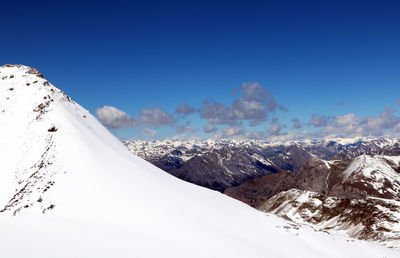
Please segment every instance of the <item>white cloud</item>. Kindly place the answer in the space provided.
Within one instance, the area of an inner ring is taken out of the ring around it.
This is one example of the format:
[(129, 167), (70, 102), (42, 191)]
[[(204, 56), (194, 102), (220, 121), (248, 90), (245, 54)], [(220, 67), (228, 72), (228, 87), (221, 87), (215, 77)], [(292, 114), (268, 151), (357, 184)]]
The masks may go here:
[(241, 95), (241, 96), (234, 100), (231, 106), (227, 106), (221, 103), (213, 101), (205, 101), (200, 112), (201, 117), (207, 119), (209, 124), (219, 124), (223, 125), (236, 126), (243, 121), (248, 121), (250, 126), (256, 126), (267, 119), (268, 113), (273, 112), (278, 109), (285, 110), (283, 106), (277, 104), (272, 94), (260, 84), (255, 82), (256, 83), (243, 83), (241, 87), (234, 92), (237, 93)]
[(220, 124), (233, 125), (237, 123), (237, 119), (233, 113), (231, 108), (224, 105), (224, 104), (212, 101), (205, 101), (203, 105), (203, 107), (200, 114), (202, 118), (206, 118), (210, 124)]
[(217, 129), (215, 125), (207, 123), (207, 124), (204, 125), (203, 130), (206, 133), (212, 133), (217, 131)]
[(308, 124), (313, 126), (316, 127), (323, 127), (327, 126), (329, 121), (331, 118), (327, 116), (321, 116), (317, 114), (312, 114), (312, 115), (311, 119)]
[(266, 118), (267, 109), (265, 105), (258, 101), (253, 99), (240, 98), (235, 100), (232, 105), (233, 112), (236, 117), (236, 119), (241, 120), (252, 120), (252, 124), (256, 125), (265, 120)]
[(175, 113), (183, 115), (188, 115), (193, 113), (196, 112), (196, 109), (191, 107), (187, 104), (183, 104), (181, 105), (176, 108)]
[(223, 128), (222, 130), (222, 134), (223, 136), (228, 137), (235, 136), (240, 134), (243, 133), (243, 127), (241, 126), (236, 126), (234, 127)]
[(184, 124), (185, 125), (180, 125), (175, 128), (175, 131), (178, 133), (192, 133), (196, 131), (195, 128), (194, 130), (190, 124), (190, 121), (189, 121)]
[(132, 117), (123, 111), (115, 107), (111, 106), (103, 106), (105, 107), (95, 109), (98, 116), (100, 122), (107, 127), (111, 129), (117, 129), (126, 127), (143, 126), (148, 126), (154, 128), (158, 128), (161, 126), (168, 125), (173, 126), (177, 121), (173, 116), (168, 114), (159, 108), (152, 108), (144, 109), (140, 110), (140, 115), (136, 118)]
[(150, 129), (146, 128), (140, 131), (141, 133), (142, 134), (148, 136), (154, 137), (157, 133), (157, 131)]
[(149, 126), (153, 128), (158, 128), (161, 126), (174, 124), (176, 121), (176, 119), (159, 108), (147, 108), (149, 109), (144, 109), (140, 110), (140, 114), (138, 118), (140, 125), (145, 126)]
[(292, 120), (293, 124), (293, 128), (296, 129), (301, 129), (302, 127), (302, 125), (298, 118), (293, 118)]
[(108, 128), (112, 129), (116, 129), (126, 127), (133, 127), (138, 125), (138, 121), (134, 118), (133, 118), (123, 111), (115, 107), (111, 106), (104, 106), (104, 107), (96, 109), (96, 113), (100, 122)]
[(280, 131), (282, 130), (282, 126), (279, 123), (277, 119), (273, 119), (271, 125), (270, 123), (270, 128), (269, 126), (268, 131), (269, 135), (279, 135)]
[(347, 114), (342, 116), (335, 116), (332, 120), (321, 132), (326, 135), (351, 136), (382, 136), (388, 133), (396, 133), (396, 129), (400, 127), (400, 117), (395, 116), (395, 110), (392, 108), (386, 108), (380, 115), (371, 117), (359, 117), (352, 113)]

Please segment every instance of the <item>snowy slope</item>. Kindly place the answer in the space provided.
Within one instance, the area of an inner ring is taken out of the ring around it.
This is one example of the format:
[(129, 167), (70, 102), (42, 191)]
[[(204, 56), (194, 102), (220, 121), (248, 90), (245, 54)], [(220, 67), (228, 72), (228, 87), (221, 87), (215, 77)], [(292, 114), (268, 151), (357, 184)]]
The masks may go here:
[(267, 257), (398, 257), (400, 253), (367, 242), (351, 241), (344, 237), (314, 232), (311, 228), (294, 226), (273, 215), (266, 215), (224, 195), (178, 180), (143, 160), (133, 155), (88, 112), (40, 76), (36, 71), (24, 66), (2, 66), (0, 71), (0, 205), (3, 209), (0, 214), (1, 257)]

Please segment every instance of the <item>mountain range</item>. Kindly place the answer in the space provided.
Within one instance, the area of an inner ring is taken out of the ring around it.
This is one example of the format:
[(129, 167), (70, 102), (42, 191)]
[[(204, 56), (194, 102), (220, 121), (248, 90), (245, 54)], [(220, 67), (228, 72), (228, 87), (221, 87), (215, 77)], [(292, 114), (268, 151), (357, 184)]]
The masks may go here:
[(400, 139), (369, 138), (341, 139), (337, 138), (312, 141), (302, 141), (282, 143), (273, 143), (262, 141), (219, 139), (200, 141), (191, 140), (187, 141), (170, 140), (149, 142), (141, 141), (125, 141), (125, 145), (134, 153), (145, 158), (144, 154), (148, 155), (148, 160), (169, 173), (186, 181), (222, 192), (247, 204), (261, 211), (272, 213), (294, 222), (309, 225), (318, 230), (330, 232), (340, 232), (357, 239), (372, 240), (391, 247), (400, 247), (400, 208)]
[(1, 159), (0, 200), (0, 239), (3, 257), (225, 257), (352, 257), (356, 256), (371, 257), (397, 257), (399, 252), (368, 242), (351, 240), (345, 236), (316, 232), (312, 227), (300, 225), (283, 219), (276, 215), (263, 213), (225, 195), (178, 179), (133, 154), (86, 110), (53, 85), (36, 69), (21, 65), (5, 65), (0, 67), (0, 155)]
[(326, 160), (333, 160), (338, 159), (342, 160), (349, 159), (364, 154), (400, 155), (400, 139), (390, 139), (356, 138), (354, 139), (326, 139), (311, 141), (304, 141), (281, 143), (273, 143), (262, 141), (226, 139), (210, 139), (205, 141), (195, 140), (182, 141), (178, 140), (150, 141), (125, 140), (124, 143), (132, 153), (148, 161), (171, 174), (183, 180), (221, 192), (230, 187), (239, 185), (252, 179), (279, 172), (299, 170), (308, 160), (314, 157)]

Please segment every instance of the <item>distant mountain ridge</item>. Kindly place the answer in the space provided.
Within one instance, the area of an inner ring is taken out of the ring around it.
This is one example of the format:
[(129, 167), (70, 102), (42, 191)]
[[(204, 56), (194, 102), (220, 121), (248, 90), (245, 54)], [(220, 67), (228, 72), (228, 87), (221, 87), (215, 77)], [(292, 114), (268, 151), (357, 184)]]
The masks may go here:
[(138, 141), (128, 140), (123, 142), (130, 151), (180, 179), (221, 192), (230, 187), (239, 185), (249, 180), (271, 174), (287, 171), (294, 171), (299, 169), (309, 160), (314, 157), (327, 160), (336, 159), (348, 159), (364, 154), (374, 154), (395, 155), (400, 153), (400, 139), (390, 139), (356, 138), (354, 139), (324, 139), (313, 141), (302, 141), (282, 143), (272, 143), (263, 141), (227, 139), (211, 139), (204, 141), (191, 140), (185, 141), (174, 140), (154, 141)]

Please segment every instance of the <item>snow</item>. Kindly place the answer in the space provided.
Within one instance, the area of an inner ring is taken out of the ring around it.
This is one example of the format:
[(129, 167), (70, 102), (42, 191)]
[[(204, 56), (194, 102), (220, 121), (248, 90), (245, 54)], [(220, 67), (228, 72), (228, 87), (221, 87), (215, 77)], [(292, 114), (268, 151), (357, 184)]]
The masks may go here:
[[(366, 155), (362, 155), (352, 160), (352, 161), (343, 173), (343, 177), (342, 182), (349, 181), (356, 177), (360, 178), (368, 179), (369, 184), (375, 189), (382, 194), (384, 190), (396, 196), (400, 191), (400, 174), (391, 167), (388, 163), (388, 161), (398, 166), (400, 163), (400, 157), (396, 156), (383, 156), (379, 155), (373, 156)], [(393, 189), (384, 186), (384, 180), (389, 180), (392, 184)], [(361, 182), (365, 182), (364, 180)]]
[(330, 162), (322, 159), (320, 159), (322, 162), (323, 160), (323, 162), (328, 169), (332, 168), (331, 167)]
[[(281, 229), (288, 223), (273, 215), (266, 215), (222, 194), (179, 180), (132, 154), (86, 110), (71, 100), (56, 88), (34, 74), (28, 74), (29, 66), (0, 67), (0, 205), (7, 208), (0, 216), (1, 257), (201, 257), (382, 257), (395, 257), (400, 255), (398, 251), (385, 248), (369, 242), (351, 241), (345, 237), (316, 232), (309, 227), (300, 227), (296, 235)], [(48, 101), (48, 95), (52, 100), (42, 113), (32, 111), (40, 104)], [(56, 132), (47, 131), (53, 126), (57, 128)], [(18, 201), (11, 202), (16, 192)]]

